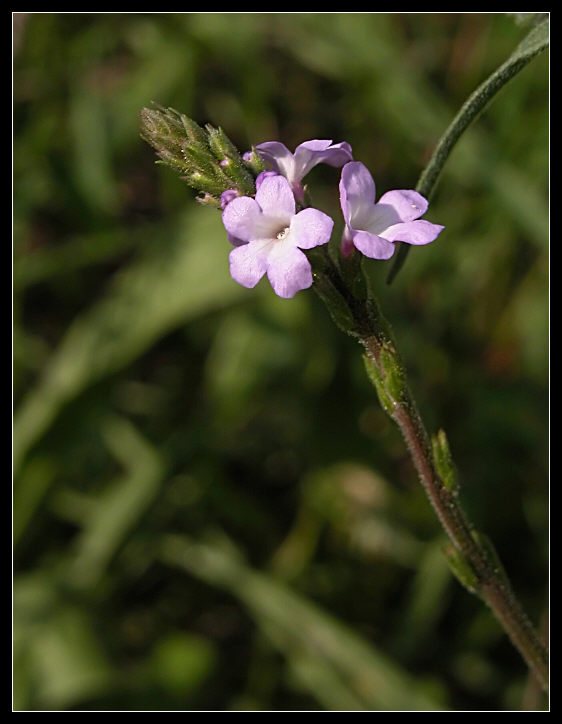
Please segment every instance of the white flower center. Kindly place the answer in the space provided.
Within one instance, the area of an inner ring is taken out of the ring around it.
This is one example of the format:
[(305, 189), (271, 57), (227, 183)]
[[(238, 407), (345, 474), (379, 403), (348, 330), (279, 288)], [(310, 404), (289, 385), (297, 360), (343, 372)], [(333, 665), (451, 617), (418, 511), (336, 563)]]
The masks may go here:
[(289, 227), (286, 227), (280, 231), (276, 234), (276, 239), (281, 241), (282, 240), (283, 240), (288, 236), (290, 229)]

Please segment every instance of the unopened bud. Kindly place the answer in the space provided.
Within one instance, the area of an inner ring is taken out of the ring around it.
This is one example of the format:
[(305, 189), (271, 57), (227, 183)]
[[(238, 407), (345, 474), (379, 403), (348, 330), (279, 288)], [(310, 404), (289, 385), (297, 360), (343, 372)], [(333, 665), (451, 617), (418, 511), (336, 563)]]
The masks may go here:
[(190, 186), (204, 194), (210, 194), (219, 200), (219, 206), (220, 204), (220, 196), (224, 188), (224, 186), (222, 182), (214, 177), (209, 176), (199, 171), (196, 171), (185, 176), (184, 178)]
[(250, 170), (252, 174), (256, 176), (262, 172), (267, 170), (267, 167), (264, 161), (258, 153), (254, 147), (252, 150), (248, 151), (243, 154), (243, 160), (246, 165)]
[(214, 155), (219, 162), (220, 167), (225, 177), (238, 187), (243, 195), (251, 195), (255, 193), (255, 183), (252, 175), (247, 168), (240, 153), (236, 147), (221, 128), (217, 128), (207, 125), (206, 128), (208, 135), (209, 146)]
[(234, 188), (238, 189), (241, 195), (255, 195), (254, 178), (246, 166), (238, 150), (222, 130), (207, 126), (203, 128), (191, 119), (171, 108), (164, 108), (155, 104), (153, 108), (143, 108), (140, 113), (141, 125), (141, 137), (154, 147), (160, 162), (176, 169), (187, 183), (202, 194), (199, 200), (207, 205), (212, 197), (212, 205), (220, 207), (220, 197), (223, 192)]
[(222, 208), (220, 200), (213, 196), (208, 193), (204, 193), (203, 195), (195, 197), (197, 202), (203, 205), (211, 206), (218, 209)]
[(218, 160), (221, 161), (227, 158), (234, 160), (238, 160), (242, 161), (241, 155), (236, 147), (220, 127), (215, 128), (207, 123), (206, 128), (209, 145)]

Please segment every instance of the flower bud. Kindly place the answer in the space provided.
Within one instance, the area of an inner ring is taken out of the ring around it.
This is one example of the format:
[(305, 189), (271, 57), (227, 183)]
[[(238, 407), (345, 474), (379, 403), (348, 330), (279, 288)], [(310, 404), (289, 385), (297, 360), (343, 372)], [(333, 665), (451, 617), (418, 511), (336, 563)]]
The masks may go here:
[(255, 186), (254, 179), (248, 170), (241, 155), (236, 147), (221, 128), (215, 128), (207, 124), (206, 129), (208, 136), (209, 147), (218, 161), (225, 178), (231, 180), (239, 189), (243, 195), (250, 195), (255, 193)]
[(244, 153), (242, 158), (246, 166), (249, 168), (253, 175), (258, 176), (262, 172), (267, 170), (266, 164), (262, 158), (258, 153), (254, 147), (252, 147), (252, 150)]
[(211, 206), (220, 210), (221, 206), (221, 202), (215, 197), (208, 193), (204, 193), (203, 195), (197, 196), (195, 200), (202, 205)]
[(221, 208), (220, 197), (223, 192), (232, 189), (238, 190), (241, 194), (250, 195), (255, 194), (254, 178), (243, 161), (239, 152), (223, 131), (208, 125), (204, 128), (188, 117), (171, 108), (164, 108), (155, 104), (153, 108), (143, 108), (140, 113), (141, 129), (141, 137), (154, 148), (159, 158), (158, 162), (169, 166), (180, 172), (181, 176), (188, 184), (201, 193), (200, 202)]
[(226, 158), (242, 161), (242, 158), (238, 150), (221, 128), (215, 128), (207, 123), (206, 128), (209, 145), (218, 160), (221, 161)]

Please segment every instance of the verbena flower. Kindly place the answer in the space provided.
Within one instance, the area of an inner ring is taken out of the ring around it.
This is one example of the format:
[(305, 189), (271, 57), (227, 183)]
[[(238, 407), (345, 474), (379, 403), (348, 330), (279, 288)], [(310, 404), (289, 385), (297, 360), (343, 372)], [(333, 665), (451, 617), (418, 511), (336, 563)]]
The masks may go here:
[[(230, 189), (225, 191), (221, 194), (220, 201), (220, 207), (223, 211), (230, 202), (234, 199), (240, 197), (240, 194), (237, 189)], [(245, 243), (228, 233), (227, 232), (227, 237), (229, 242), (234, 246), (239, 246)]]
[(239, 197), (241, 195), (237, 189), (228, 189), (223, 192), (220, 197), (220, 207), (222, 210), (235, 198)]
[(237, 245), (230, 253), (230, 272), (233, 279), (243, 286), (253, 288), (266, 273), (276, 295), (285, 298), (291, 298), (300, 290), (312, 286), (312, 273), (310, 263), (301, 249), (309, 249), (329, 242), (333, 227), (333, 219), (315, 208), (307, 208), (297, 213), (295, 201), (288, 179), (280, 175), (263, 178), (254, 198), (247, 196), (232, 199), (224, 208), (222, 219), (230, 240), (235, 239)]
[(320, 163), (324, 163), (336, 167), (340, 167), (353, 159), (351, 146), (345, 142), (333, 144), (331, 140), (310, 140), (299, 145), (295, 150), (294, 154), (289, 151), (285, 145), (277, 141), (264, 142), (255, 147), (257, 152), (262, 159), (271, 166), (272, 170), (285, 177), (289, 182), (297, 200), (302, 202), (304, 198), (304, 193), (301, 181), (311, 169)]
[(375, 183), (368, 169), (360, 162), (350, 162), (343, 166), (340, 183), (340, 197), (345, 226), (342, 241), (342, 250), (345, 255), (349, 255), (355, 246), (365, 256), (376, 259), (388, 259), (394, 254), (395, 246), (393, 242), (399, 241), (415, 245), (424, 245), (435, 240), (444, 227), (418, 218), (427, 211), (428, 203), (426, 199), (414, 190), (395, 190), (385, 193), (375, 204)]
[(267, 170), (259, 173), (255, 180), (256, 190), (258, 189), (265, 178), (274, 177), (272, 176), (280, 175), (275, 171), (271, 170)]

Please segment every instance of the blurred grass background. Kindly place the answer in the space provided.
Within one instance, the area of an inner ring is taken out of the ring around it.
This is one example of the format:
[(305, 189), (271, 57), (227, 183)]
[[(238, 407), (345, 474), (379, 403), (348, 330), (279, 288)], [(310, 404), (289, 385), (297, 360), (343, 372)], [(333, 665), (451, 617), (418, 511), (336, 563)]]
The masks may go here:
[[(413, 186), (439, 137), (470, 92), (509, 55), (526, 32), (510, 16), (499, 14), (36, 14), (14, 14), (13, 269), (14, 529), (14, 709), (19, 710), (500, 710), (544, 707), (518, 656), (489, 612), (452, 579), (440, 551), (442, 533), (421, 491), (399, 434), (382, 412), (363, 371), (359, 347), (336, 330), (313, 292), (301, 292), (291, 301), (277, 299), (265, 280), (251, 292), (228, 277), (228, 246), (218, 213), (193, 203), (193, 194), (173, 172), (154, 164), (154, 152), (139, 139), (138, 110), (154, 101), (224, 128), (242, 150), (262, 141), (280, 139), (290, 148), (311, 137), (347, 141), (372, 172), (379, 192)], [(388, 264), (372, 263), (382, 307), (393, 324), (423, 416), (431, 429), (445, 427), (460, 473), (464, 502), (478, 528), (492, 535), (516, 589), (535, 623), (545, 616), (547, 600), (548, 405), (548, 59), (544, 53), (509, 83), (452, 153), (426, 218), (447, 227), (436, 243), (413, 251), (393, 286), (384, 285)], [(317, 206), (336, 215), (338, 170), (318, 166), (308, 177)]]

